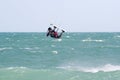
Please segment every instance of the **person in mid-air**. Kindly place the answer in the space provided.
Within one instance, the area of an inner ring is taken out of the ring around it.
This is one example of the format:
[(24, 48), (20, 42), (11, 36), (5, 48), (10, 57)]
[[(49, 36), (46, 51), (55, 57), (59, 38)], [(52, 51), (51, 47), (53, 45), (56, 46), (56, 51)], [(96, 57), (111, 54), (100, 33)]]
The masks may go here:
[(58, 36), (58, 32), (54, 30), (58, 27), (54, 26), (53, 25), (54, 29), (53, 30), (50, 26), (48, 29), (47, 36), (46, 34), (47, 37), (50, 36), (53, 38), (61, 38), (62, 34), (66, 31), (62, 30), (62, 31)]

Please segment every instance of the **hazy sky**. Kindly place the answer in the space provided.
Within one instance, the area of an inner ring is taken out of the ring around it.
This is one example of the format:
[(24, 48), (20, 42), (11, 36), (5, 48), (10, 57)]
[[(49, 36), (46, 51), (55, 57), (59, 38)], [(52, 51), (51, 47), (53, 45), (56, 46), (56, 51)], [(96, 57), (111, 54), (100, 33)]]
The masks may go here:
[(47, 29), (51, 23), (64, 29), (68, 32), (120, 32), (120, 0), (0, 0), (0, 32), (46, 32)]

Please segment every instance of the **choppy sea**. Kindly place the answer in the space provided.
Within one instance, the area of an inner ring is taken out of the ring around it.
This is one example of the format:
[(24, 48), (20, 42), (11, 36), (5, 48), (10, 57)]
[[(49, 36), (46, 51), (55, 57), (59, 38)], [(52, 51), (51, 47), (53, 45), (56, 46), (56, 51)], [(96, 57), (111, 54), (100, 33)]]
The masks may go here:
[(46, 33), (0, 33), (0, 80), (120, 80), (120, 33), (118, 32), (101, 33), (97, 32), (97, 33), (93, 32), (89, 33), (85, 32), (86, 33), (79, 33), (75, 32), (77, 33), (64, 33), (61, 39), (55, 39), (50, 37), (46, 37)]

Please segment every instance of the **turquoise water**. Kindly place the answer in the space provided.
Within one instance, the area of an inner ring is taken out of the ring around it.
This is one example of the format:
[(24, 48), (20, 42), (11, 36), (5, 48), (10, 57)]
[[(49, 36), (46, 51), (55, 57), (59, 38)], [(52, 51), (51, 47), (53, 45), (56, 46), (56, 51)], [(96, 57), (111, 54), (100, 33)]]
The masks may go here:
[(45, 33), (0, 33), (0, 80), (120, 80), (120, 34), (119, 32), (117, 33), (64, 33), (61, 39), (55, 39), (48, 37), (47, 38)]

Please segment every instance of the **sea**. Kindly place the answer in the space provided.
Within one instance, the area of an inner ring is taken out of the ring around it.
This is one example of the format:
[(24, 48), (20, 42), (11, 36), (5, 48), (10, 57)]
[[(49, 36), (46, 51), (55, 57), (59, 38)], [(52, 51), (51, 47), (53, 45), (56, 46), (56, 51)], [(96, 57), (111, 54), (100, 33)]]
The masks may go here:
[(1, 32), (0, 35), (0, 80), (120, 80), (120, 32), (65, 32), (60, 39), (55, 39), (50, 37), (46, 37), (46, 33), (44, 32)]

